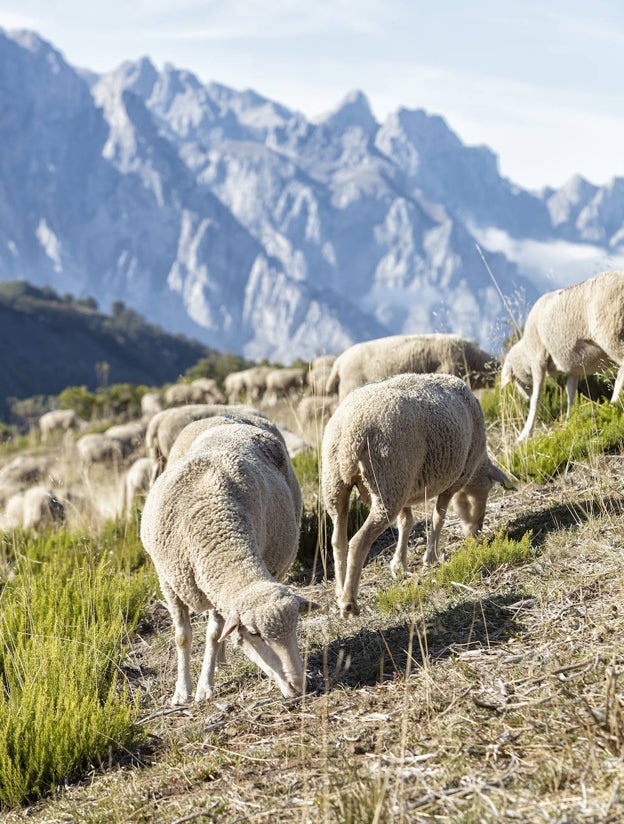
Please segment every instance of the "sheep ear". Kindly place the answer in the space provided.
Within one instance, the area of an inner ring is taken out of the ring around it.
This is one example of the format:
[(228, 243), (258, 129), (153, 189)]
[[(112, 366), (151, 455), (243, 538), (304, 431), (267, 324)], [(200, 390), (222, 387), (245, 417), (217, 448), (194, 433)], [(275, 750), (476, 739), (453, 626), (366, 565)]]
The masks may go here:
[(240, 623), (240, 615), (236, 612), (231, 612), (228, 617), (225, 623), (219, 639), (219, 643), (223, 641), (237, 629)]
[(490, 463), (488, 474), (489, 477), (492, 481), (500, 483), (505, 490), (518, 490), (515, 485), (503, 471), (493, 464)]
[(307, 613), (321, 608), (321, 605), (318, 603), (307, 599), (301, 596), (296, 596), (299, 603), (299, 609), (300, 613)]

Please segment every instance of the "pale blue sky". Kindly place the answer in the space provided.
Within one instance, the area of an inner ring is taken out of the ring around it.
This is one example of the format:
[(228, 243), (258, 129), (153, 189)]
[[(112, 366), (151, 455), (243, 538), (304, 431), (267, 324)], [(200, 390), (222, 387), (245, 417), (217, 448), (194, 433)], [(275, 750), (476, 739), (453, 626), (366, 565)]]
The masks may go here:
[(619, 0), (555, 0), (541, 3), (525, 0), (240, 0), (0, 0), (0, 27), (32, 29), (56, 46), (71, 64), (99, 71), (111, 70), (125, 60), (147, 55), (160, 67), (166, 62), (195, 72), (204, 82), (213, 80), (238, 89), (251, 88), (313, 118), (335, 107), (350, 90), (361, 89), (368, 97), (378, 120), (400, 106), (441, 114), (465, 143), (487, 143), (498, 154), (501, 172), (524, 187), (558, 186), (576, 172), (599, 184), (624, 173), (624, 3)]

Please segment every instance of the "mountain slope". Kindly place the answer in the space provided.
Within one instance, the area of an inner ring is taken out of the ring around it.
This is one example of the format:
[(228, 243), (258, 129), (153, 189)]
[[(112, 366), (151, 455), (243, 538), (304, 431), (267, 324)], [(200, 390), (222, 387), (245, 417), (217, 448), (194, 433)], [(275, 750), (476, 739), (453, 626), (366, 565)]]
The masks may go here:
[(76, 301), (68, 297), (61, 298), (48, 288), (41, 290), (21, 282), (0, 283), (0, 418), (7, 416), (7, 399), (11, 397), (24, 398), (39, 394), (57, 394), (68, 385), (85, 385), (94, 390), (98, 384), (98, 364), (108, 363), (108, 383), (130, 383), (158, 386), (175, 379), (211, 351), (200, 343), (167, 334), (120, 304), (116, 304), (114, 314), (109, 316), (99, 313), (91, 300)]

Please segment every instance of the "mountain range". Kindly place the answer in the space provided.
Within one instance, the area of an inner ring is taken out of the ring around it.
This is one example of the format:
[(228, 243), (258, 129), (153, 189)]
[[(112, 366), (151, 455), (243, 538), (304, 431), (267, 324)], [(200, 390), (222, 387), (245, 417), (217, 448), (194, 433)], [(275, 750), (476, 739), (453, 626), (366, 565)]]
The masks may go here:
[(168, 64), (159, 71), (148, 58), (127, 62), (104, 76), (70, 66), (59, 51), (32, 31), (0, 31), (0, 280), (22, 280), (81, 298), (93, 297), (104, 310), (118, 300), (169, 332), (181, 333), (215, 349), (284, 362), (340, 351), (357, 340), (404, 332), (449, 331), (467, 335), (494, 352), (541, 292), (580, 280), (624, 262), (624, 178), (599, 187), (577, 176), (559, 190), (526, 191), (499, 174), (497, 156), (486, 146), (466, 146), (439, 115), (402, 107), (378, 123), (363, 92), (351, 92), (334, 111), (315, 122), (251, 90), (238, 91), (213, 82), (205, 84), (190, 72)]

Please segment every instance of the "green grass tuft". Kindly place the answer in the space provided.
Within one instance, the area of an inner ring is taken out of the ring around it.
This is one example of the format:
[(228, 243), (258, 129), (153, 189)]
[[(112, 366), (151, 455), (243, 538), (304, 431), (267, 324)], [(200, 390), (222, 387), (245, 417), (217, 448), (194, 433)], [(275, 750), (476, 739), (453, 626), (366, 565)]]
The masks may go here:
[(62, 533), (34, 538), (26, 532), (2, 538), (3, 570), (8, 570), (0, 596), (0, 808), (10, 808), (37, 798), (114, 755), (132, 749), (144, 735), (137, 724), (139, 694), (131, 700), (120, 669), (128, 639), (154, 589), (155, 581), (151, 566), (135, 566), (132, 576), (127, 575), (128, 554), (136, 560), (136, 536), (129, 535), (116, 543)]
[(523, 564), (531, 559), (533, 552), (531, 541), (531, 533), (527, 531), (519, 541), (512, 540), (503, 533), (478, 541), (473, 538), (466, 539), (463, 548), (453, 553), (449, 561), (442, 563), (422, 577), (414, 576), (406, 582), (397, 583), (384, 592), (379, 592), (377, 599), (378, 606), (385, 612), (391, 612), (418, 607), (433, 591), (448, 590), (455, 584), (472, 585), (505, 566)]
[(515, 476), (522, 479), (531, 479), (541, 483), (565, 471), (575, 463), (589, 461), (598, 454), (618, 452), (624, 448), (624, 406), (620, 404), (600, 403), (587, 400), (579, 400), (572, 409), (569, 418), (555, 425), (549, 432), (536, 434), (525, 442), (516, 446), (508, 459), (506, 468)]

